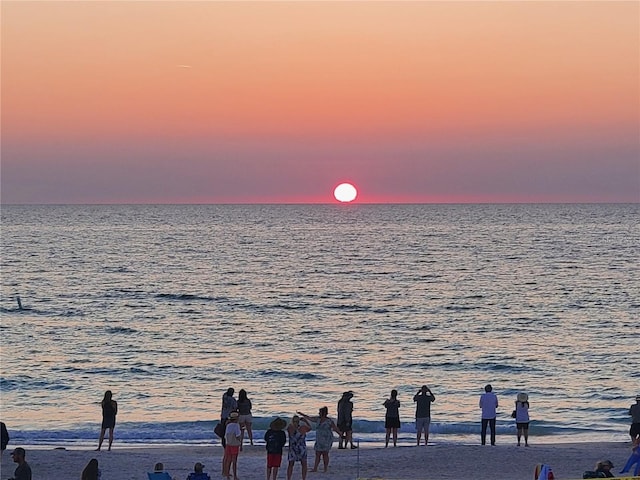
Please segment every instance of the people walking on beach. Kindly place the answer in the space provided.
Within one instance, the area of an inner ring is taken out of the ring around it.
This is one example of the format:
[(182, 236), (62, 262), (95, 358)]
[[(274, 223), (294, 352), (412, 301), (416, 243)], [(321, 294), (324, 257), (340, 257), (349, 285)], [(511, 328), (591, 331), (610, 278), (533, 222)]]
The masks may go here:
[(108, 450), (110, 451), (111, 449), (114, 437), (114, 431), (116, 420), (116, 416), (118, 412), (118, 407), (117, 402), (112, 399), (112, 392), (108, 389), (104, 395), (102, 402), (101, 400), (102, 416), (102, 422), (101, 429), (97, 451), (100, 451), (105, 437), (106, 430), (109, 430)]
[(630, 428), (629, 433), (632, 442), (639, 438), (640, 438), (640, 394), (635, 397), (636, 403), (631, 405), (629, 409), (629, 414), (632, 418), (632, 422)]
[[(242, 430), (244, 439), (244, 431), (246, 430), (250, 443), (253, 447), (252, 417), (251, 411), (252, 409), (252, 404), (250, 399), (248, 398), (246, 390), (241, 389), (238, 396), (237, 405), (239, 416), (238, 422)], [(242, 449), (242, 443), (241, 445), (241, 451)]]
[(188, 475), (187, 480), (211, 480), (209, 475), (204, 471), (205, 465), (197, 461), (194, 466), (194, 471)]
[(239, 414), (235, 411), (230, 413), (229, 419), (225, 431), (225, 436), (226, 444), (224, 448), (223, 465), (223, 476), (230, 478), (230, 470), (232, 467), (234, 480), (238, 480), (237, 471), (237, 463), (239, 451), (242, 439), (242, 431), (238, 423)]
[(400, 403), (397, 397), (398, 393), (397, 390), (393, 389), (390, 394), (390, 398), (385, 400), (383, 404), (386, 409), (385, 420), (385, 428), (386, 432), (385, 443), (385, 448), (388, 447), (391, 436), (393, 436), (393, 446), (396, 447), (397, 445), (398, 430), (400, 427), (400, 422), (399, 411)]
[(484, 389), (485, 393), (481, 395), (479, 402), (479, 407), (482, 411), (481, 422), (481, 444), (486, 445), (486, 437), (487, 427), (491, 429), (490, 438), (491, 445), (495, 445), (496, 435), (495, 428), (496, 430), (496, 418), (497, 414), (496, 410), (499, 405), (497, 396), (493, 393), (491, 384), (487, 384)]
[(415, 415), (417, 438), (417, 445), (420, 445), (422, 433), (424, 432), (425, 442), (426, 447), (428, 444), (430, 423), (431, 417), (430, 413), (431, 403), (435, 402), (435, 397), (434, 395), (427, 385), (423, 385), (419, 391), (414, 395), (413, 400), (416, 404), (416, 410)]
[(633, 476), (640, 476), (640, 438), (636, 438), (634, 441), (631, 454), (622, 470), (619, 472), (622, 474), (629, 472), (631, 468), (634, 464), (636, 465)]
[(286, 436), (283, 430), (287, 425), (286, 421), (278, 417), (270, 423), (269, 429), (265, 433), (264, 437), (267, 453), (267, 480), (276, 480), (281, 463), (283, 449), (286, 444)]
[(9, 442), (10, 438), (8, 431), (4, 422), (0, 422), (0, 433), (1, 453), (3, 454), (6, 449)]
[(301, 419), (298, 415), (294, 415), (290, 423), (287, 428), (289, 439), (288, 462), (287, 475), (287, 480), (291, 480), (294, 466), (298, 460), (301, 464), (301, 468), (302, 480), (306, 480), (307, 472), (307, 458), (306, 435), (311, 429), (309, 422), (305, 417)]
[(528, 447), (528, 433), (530, 417), (529, 416), (529, 407), (528, 394), (521, 392), (519, 392), (515, 404), (515, 417), (517, 432), (517, 446), (521, 446), (521, 439), (524, 435), (525, 446)]
[(332, 419), (328, 417), (328, 407), (319, 408), (319, 416), (310, 417), (300, 412), (297, 413), (311, 422), (316, 423), (316, 438), (314, 446), (315, 456), (314, 466), (311, 471), (316, 472), (322, 459), (324, 472), (328, 471), (329, 461), (329, 453), (332, 447), (333, 441), (333, 434), (334, 430), (338, 435), (342, 434)]
[(25, 449), (21, 447), (17, 447), (12, 451), (11, 455), (13, 459), (13, 462), (18, 464), (18, 465), (14, 472), (13, 480), (32, 480), (32, 473), (31, 469), (29, 465), (26, 461), (26, 453)]
[(339, 449), (345, 449), (349, 443), (352, 450), (358, 447), (353, 443), (352, 430), (352, 420), (353, 404), (350, 399), (353, 398), (353, 391), (348, 391), (343, 393), (343, 394), (337, 405), (337, 426), (341, 433), (339, 439)]
[(93, 457), (88, 463), (84, 469), (81, 476), (81, 480), (101, 480), (101, 472), (99, 468), (98, 460)]

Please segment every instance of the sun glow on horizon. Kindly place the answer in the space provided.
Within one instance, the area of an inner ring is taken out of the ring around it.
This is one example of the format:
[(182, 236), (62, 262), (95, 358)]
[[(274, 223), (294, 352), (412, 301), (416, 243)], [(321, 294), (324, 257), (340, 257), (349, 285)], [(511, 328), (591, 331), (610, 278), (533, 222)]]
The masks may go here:
[(357, 190), (352, 184), (348, 183), (342, 183), (334, 189), (334, 196), (336, 200), (343, 203), (347, 203), (351, 202), (355, 200), (357, 196)]

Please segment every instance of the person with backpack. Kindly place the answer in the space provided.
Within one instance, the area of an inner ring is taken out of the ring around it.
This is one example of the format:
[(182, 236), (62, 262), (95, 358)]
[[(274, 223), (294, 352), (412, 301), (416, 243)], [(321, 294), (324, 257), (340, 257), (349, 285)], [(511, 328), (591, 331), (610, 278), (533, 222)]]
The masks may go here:
[(276, 480), (279, 468), (281, 464), (283, 449), (286, 444), (286, 436), (283, 430), (287, 427), (287, 422), (279, 417), (272, 421), (264, 436), (267, 454), (267, 480)]

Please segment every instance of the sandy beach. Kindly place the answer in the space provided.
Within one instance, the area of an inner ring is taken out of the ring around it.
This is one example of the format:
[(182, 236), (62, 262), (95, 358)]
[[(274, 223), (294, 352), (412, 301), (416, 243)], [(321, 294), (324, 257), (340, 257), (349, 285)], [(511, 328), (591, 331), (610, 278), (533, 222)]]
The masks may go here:
[[(546, 463), (552, 467), (556, 479), (581, 479), (583, 471), (592, 469), (597, 459), (610, 459), (615, 465), (614, 473), (618, 473), (630, 454), (630, 445), (626, 443), (533, 444), (528, 448), (508, 444), (493, 446), (449, 444), (434, 444), (427, 447), (401, 446), (394, 448), (361, 447), (357, 450), (332, 450), (329, 472), (308, 472), (308, 480), (327, 478), (337, 480), (363, 478), (410, 479), (532, 480), (536, 463)], [(35, 479), (46, 480), (77, 479), (87, 462), (94, 457), (99, 460), (103, 480), (146, 479), (146, 472), (152, 470), (155, 463), (161, 461), (174, 478), (184, 480), (196, 462), (203, 462), (212, 479), (220, 478), (221, 457), (222, 449), (218, 446), (113, 447), (113, 451), (98, 451), (76, 448), (63, 450), (50, 447), (27, 448), (27, 460), (31, 465)], [(266, 458), (264, 446), (245, 447), (239, 458), (238, 475), (241, 480), (264, 479)], [(6, 451), (2, 458), (2, 479), (12, 477), (14, 466)], [(299, 464), (295, 467), (293, 479), (299, 480), (301, 476)], [(286, 461), (277, 478), (286, 478)], [(313, 460), (313, 449), (309, 448), (311, 467)]]

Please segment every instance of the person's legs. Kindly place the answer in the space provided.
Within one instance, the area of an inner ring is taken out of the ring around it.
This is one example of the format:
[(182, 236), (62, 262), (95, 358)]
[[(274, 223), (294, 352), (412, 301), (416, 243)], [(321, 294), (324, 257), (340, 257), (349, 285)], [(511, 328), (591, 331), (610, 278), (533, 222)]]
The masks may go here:
[(315, 460), (313, 469), (311, 470), (312, 472), (316, 472), (320, 462), (321, 452), (317, 451), (315, 451)]
[(106, 430), (105, 428), (101, 428), (101, 430), (99, 438), (99, 445), (97, 449), (98, 452), (100, 450), (103, 443)]
[(306, 480), (308, 467), (307, 464), (307, 460), (305, 457), (301, 462), (302, 480)]
[(483, 418), (481, 421), (481, 445), (485, 445), (486, 443), (486, 437), (487, 427), (489, 420)]
[(326, 472), (328, 470), (329, 460), (329, 453), (327, 450), (326, 452), (322, 452), (323, 464), (324, 468), (324, 472)]
[(430, 422), (430, 418), (425, 421), (424, 429), (425, 443), (425, 447), (428, 445), (429, 435)]
[(639, 467), (640, 469), (640, 455), (633, 453), (628, 459), (625, 465), (621, 471), (620, 472), (621, 474), (630, 471), (630, 470), (633, 465), (633, 464), (637, 462), (637, 465), (635, 475), (637, 475), (638, 469)]
[(495, 445), (496, 435), (495, 431), (496, 425), (496, 419), (494, 418), (489, 420), (489, 426), (491, 431), (490, 433), (491, 445)]
[(521, 438), (523, 429), (522, 428), (518, 426), (517, 429), (517, 446), (520, 446), (521, 444)]
[(222, 475), (226, 477), (230, 477), (230, 469), (231, 459), (230, 455), (225, 448), (222, 465)]
[(391, 428), (386, 428), (385, 449), (387, 447), (388, 447), (389, 442), (391, 434)]
[(238, 455), (237, 453), (233, 455), (232, 454), (231, 461), (232, 465), (233, 473), (234, 480), (236, 480), (238, 479), (237, 472), (237, 465)]
[(252, 422), (246, 422), (246, 430), (250, 441), (250, 445), (254, 446), (253, 445), (253, 439), (252, 426)]
[(287, 473), (287, 480), (291, 480), (294, 466), (295, 462), (294, 461), (290, 461), (288, 462)]
[(347, 443), (349, 443), (352, 449), (357, 447), (353, 442), (353, 438), (352, 434), (353, 434), (352, 430), (348, 430), (346, 433), (345, 448), (347, 447)]
[(271, 477), (272, 467), (267, 466), (267, 480), (270, 480)]
[(393, 444), (395, 448), (397, 445), (398, 432), (398, 428), (393, 428)]
[(109, 430), (109, 440), (108, 449), (110, 452), (114, 437), (114, 427), (111, 427)]
[(529, 446), (528, 443), (528, 426), (525, 426), (523, 429), (523, 434), (525, 442), (525, 446)]

